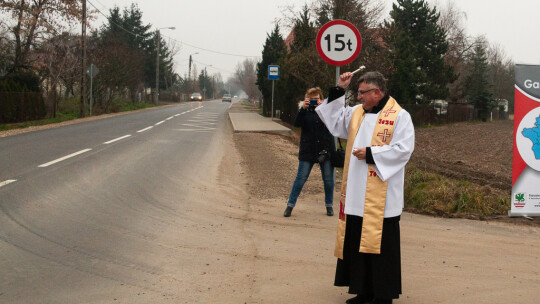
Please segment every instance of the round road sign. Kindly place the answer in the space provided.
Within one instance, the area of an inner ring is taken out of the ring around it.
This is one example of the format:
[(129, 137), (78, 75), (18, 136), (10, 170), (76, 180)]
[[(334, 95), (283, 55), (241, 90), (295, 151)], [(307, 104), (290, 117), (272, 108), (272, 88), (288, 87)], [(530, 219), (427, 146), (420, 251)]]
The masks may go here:
[(317, 49), (321, 57), (328, 63), (334, 65), (344, 65), (353, 61), (358, 55), (361, 49), (362, 42), (360, 34), (357, 28), (349, 22), (344, 20), (334, 20), (325, 24), (318, 32), (316, 41)]

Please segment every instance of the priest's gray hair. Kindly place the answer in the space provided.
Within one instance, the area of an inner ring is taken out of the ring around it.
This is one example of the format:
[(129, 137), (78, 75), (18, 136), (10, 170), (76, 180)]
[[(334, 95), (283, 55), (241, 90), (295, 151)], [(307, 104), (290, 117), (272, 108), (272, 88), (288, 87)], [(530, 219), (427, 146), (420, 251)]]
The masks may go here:
[(360, 84), (363, 82), (370, 85), (374, 85), (376, 87), (380, 89), (380, 91), (386, 94), (387, 93), (386, 80), (383, 75), (383, 74), (377, 71), (373, 71), (371, 72), (367, 72), (361, 76), (359, 80), (358, 79), (358, 84)]

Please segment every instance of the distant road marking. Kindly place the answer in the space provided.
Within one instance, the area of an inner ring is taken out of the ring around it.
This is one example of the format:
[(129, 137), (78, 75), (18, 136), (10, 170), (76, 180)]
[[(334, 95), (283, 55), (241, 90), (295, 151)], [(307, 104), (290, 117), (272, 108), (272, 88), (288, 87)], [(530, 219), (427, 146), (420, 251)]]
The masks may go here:
[(126, 135), (121, 137), (105, 142), (103, 143), (105, 144), (109, 144), (123, 139), (132, 136), (130, 135)]
[(183, 124), (184, 126), (188, 126), (198, 128), (208, 129), (212, 129), (212, 130), (216, 128), (211, 128), (207, 127), (194, 125), (190, 124)]
[(146, 131), (153, 128), (153, 126), (150, 126), (141, 130), (137, 131), (139, 133)]
[(91, 149), (86, 149), (79, 151), (63, 157), (57, 159), (52, 161), (38, 166), (39, 167), (47, 167), (51, 165), (59, 162), (70, 158), (87, 152), (93, 150)]
[(18, 181), (16, 180), (5, 180), (7, 181), (0, 182), (0, 187), (2, 187), (9, 184)]
[(177, 114), (173, 116), (176, 117), (182, 114)]
[(154, 125), (157, 126), (165, 122), (166, 121), (161, 121), (157, 123)]
[(194, 132), (206, 132), (213, 133), (213, 131), (210, 131), (215, 129), (207, 129), (209, 130), (205, 129), (174, 129), (177, 131)]
[(169, 120), (174, 118), (174, 116), (170, 116), (172, 117), (169, 117), (165, 120)]
[(216, 124), (216, 123), (215, 119), (214, 121), (210, 121), (194, 120), (186, 120), (190, 122), (201, 123), (212, 124)]

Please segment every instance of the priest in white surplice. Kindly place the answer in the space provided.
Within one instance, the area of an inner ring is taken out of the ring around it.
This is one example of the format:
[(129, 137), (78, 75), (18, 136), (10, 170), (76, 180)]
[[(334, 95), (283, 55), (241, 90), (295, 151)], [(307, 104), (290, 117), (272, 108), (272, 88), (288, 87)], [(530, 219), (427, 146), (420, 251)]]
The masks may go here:
[(337, 87), (330, 88), (329, 98), (315, 110), (329, 130), (334, 136), (347, 139), (347, 145), (340, 202), (340, 209), (335, 254), (338, 258), (335, 281), (335, 286), (349, 286), (349, 293), (357, 295), (345, 303), (392, 303), (392, 299), (397, 299), (401, 293), (401, 266), (399, 221), (404, 203), (403, 189), (405, 167), (414, 149), (414, 127), (409, 113), (400, 107), (396, 100), (388, 95), (385, 80), (380, 72), (368, 72), (359, 79), (357, 98), (363, 104), (352, 107), (345, 107), (345, 92), (354, 74), (348, 72), (340, 75)]

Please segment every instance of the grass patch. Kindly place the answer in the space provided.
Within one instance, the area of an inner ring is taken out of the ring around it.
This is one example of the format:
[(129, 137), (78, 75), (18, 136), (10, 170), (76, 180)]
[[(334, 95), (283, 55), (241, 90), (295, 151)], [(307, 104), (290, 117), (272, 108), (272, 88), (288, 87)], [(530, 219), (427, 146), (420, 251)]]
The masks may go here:
[(131, 111), (148, 108), (155, 107), (155, 103), (143, 102), (138, 102), (134, 103), (130, 101), (122, 100), (116, 100), (112, 106), (111, 107), (111, 112), (113, 113)]
[[(487, 186), (476, 184), (466, 180), (456, 180), (434, 173), (419, 170), (414, 164), (409, 163), (406, 168), (405, 179), (405, 210), (418, 213), (447, 217), (472, 217), (500, 215), (506, 215), (510, 207), (510, 194), (505, 191)], [(293, 128), (293, 136), (300, 139), (300, 128)], [(340, 184), (343, 168), (337, 168), (339, 179), (336, 181)], [(347, 139), (341, 139), (342, 146), (346, 149)]]
[(411, 211), (441, 216), (492, 215), (501, 215), (506, 214), (510, 207), (510, 195), (504, 191), (486, 186), (479, 185), (468, 181), (450, 179), (435, 173), (425, 172), (418, 169), (413, 165), (408, 165), (406, 169), (405, 186), (405, 209)]
[[(16, 123), (4, 124), (0, 124), (0, 131), (5, 131), (15, 129), (20, 129), (34, 126), (38, 126), (62, 122), (80, 118), (79, 113), (79, 104), (77, 99), (61, 100), (58, 106), (58, 110), (55, 118), (48, 118), (39, 120)], [(114, 113), (131, 111), (153, 107), (155, 107), (155, 104), (146, 102), (140, 102), (134, 103), (130, 101), (117, 99), (113, 102), (108, 113)], [(99, 108), (95, 108), (93, 113), (98, 115), (105, 114)]]
[(40, 120), (22, 122), (18, 123), (4, 124), (0, 124), (0, 131), (4, 131), (8, 130), (25, 128), (33, 126), (38, 126), (50, 124), (57, 123), (74, 119), (79, 118), (78, 114), (71, 112), (58, 112), (56, 118), (48, 118)]

